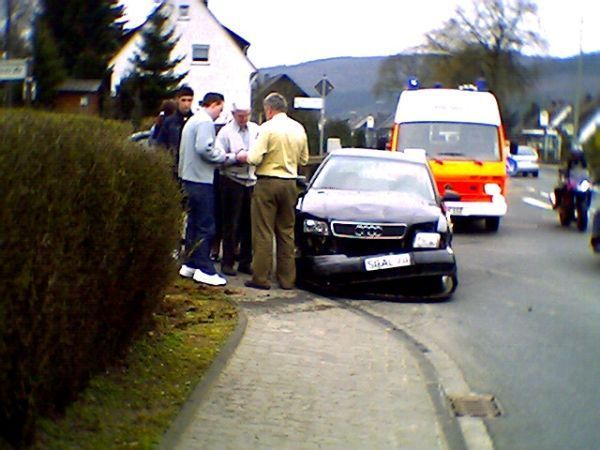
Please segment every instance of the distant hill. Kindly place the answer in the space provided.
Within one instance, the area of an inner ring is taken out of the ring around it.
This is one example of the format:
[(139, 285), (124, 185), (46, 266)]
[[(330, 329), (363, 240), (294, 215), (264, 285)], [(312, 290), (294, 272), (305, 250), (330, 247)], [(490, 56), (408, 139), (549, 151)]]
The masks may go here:
[[(327, 96), (326, 111), (328, 117), (341, 118), (348, 118), (354, 115), (361, 116), (380, 113), (388, 114), (393, 112), (397, 99), (397, 95), (392, 98), (376, 99), (373, 93), (373, 87), (377, 80), (379, 66), (388, 56), (379, 56), (375, 57), (344, 57), (319, 60), (288, 66), (277, 66), (260, 69), (261, 73), (270, 75), (287, 74), (310, 95), (318, 96), (314, 86), (325, 74), (335, 89)], [(537, 57), (524, 57), (525, 64), (537, 68), (539, 76), (525, 92), (514, 99), (514, 109), (525, 111), (533, 101), (544, 107), (553, 101), (563, 101), (571, 103), (575, 95), (575, 82), (577, 70), (577, 57), (565, 58)], [(583, 55), (582, 99), (588, 94), (596, 98), (600, 93), (600, 53)]]

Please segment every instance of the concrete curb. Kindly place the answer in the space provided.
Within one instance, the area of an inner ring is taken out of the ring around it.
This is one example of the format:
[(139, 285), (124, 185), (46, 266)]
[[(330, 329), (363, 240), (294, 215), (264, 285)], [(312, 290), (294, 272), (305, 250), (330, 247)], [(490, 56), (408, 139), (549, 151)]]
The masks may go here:
[(173, 422), (163, 436), (157, 448), (160, 450), (167, 450), (175, 448), (183, 431), (194, 421), (194, 413), (199, 405), (204, 399), (210, 388), (221, 373), (237, 348), (243, 337), (247, 327), (248, 319), (246, 315), (239, 306), (235, 304), (239, 319), (234, 330), (221, 348), (212, 363), (194, 389)]

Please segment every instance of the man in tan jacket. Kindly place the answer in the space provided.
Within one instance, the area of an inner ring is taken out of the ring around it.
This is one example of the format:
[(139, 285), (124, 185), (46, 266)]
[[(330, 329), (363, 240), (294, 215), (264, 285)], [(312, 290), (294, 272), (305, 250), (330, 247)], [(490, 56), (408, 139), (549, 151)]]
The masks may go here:
[(246, 282), (246, 286), (261, 289), (269, 289), (273, 255), (273, 237), (276, 243), (276, 277), (282, 289), (293, 289), (296, 277), (294, 232), (295, 220), (295, 206), (298, 194), (296, 184), (298, 165), (307, 165), (309, 154), (306, 131), (301, 124), (287, 116), (287, 103), (284, 97), (277, 93), (271, 93), (263, 101), (264, 110), (267, 121), (260, 126), (256, 144), (247, 152), (239, 152), (237, 160), (256, 166), (257, 182), (253, 194), (251, 207), (252, 223), (252, 241), (253, 253), (252, 268), (253, 278)]

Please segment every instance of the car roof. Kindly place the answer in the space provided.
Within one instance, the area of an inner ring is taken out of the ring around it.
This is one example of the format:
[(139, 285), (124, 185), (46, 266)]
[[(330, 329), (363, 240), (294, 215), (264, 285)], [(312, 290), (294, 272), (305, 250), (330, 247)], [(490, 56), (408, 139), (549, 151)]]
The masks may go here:
[(403, 152), (381, 150), (362, 148), (343, 148), (330, 151), (328, 155), (335, 156), (351, 156), (366, 157), (378, 159), (387, 159), (419, 164), (426, 166), (426, 160), (423, 156), (416, 154), (407, 154)]

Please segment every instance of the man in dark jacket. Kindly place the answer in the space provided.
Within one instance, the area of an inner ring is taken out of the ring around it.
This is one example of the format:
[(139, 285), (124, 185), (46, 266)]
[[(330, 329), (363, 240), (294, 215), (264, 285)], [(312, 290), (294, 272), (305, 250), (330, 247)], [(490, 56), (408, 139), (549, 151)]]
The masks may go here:
[(173, 170), (174, 175), (177, 179), (177, 171), (179, 159), (179, 148), (182, 130), (183, 126), (186, 122), (193, 114), (191, 110), (194, 93), (192, 89), (188, 86), (181, 86), (176, 93), (176, 98), (177, 108), (175, 112), (164, 120), (157, 138), (157, 143), (165, 147), (173, 156), (174, 163)]

